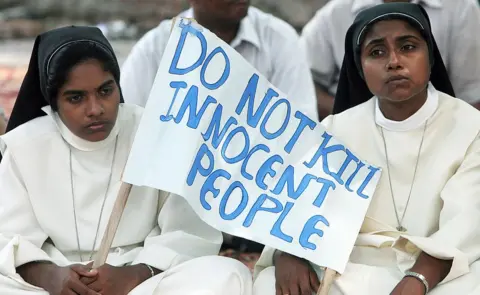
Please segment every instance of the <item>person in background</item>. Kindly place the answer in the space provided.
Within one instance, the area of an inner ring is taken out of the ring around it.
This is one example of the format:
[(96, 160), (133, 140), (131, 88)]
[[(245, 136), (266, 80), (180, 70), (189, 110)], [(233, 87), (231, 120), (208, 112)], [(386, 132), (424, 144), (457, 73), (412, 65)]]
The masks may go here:
[(7, 127), (7, 133), (0, 137), (0, 150), (3, 155), (0, 168), (0, 294), (19, 295), (57, 295), (78, 294), (127, 295), (150, 294), (167, 295), (222, 294), (251, 295), (251, 272), (238, 261), (217, 255), (222, 242), (222, 234), (202, 221), (183, 197), (145, 187), (133, 187), (107, 259), (107, 263), (92, 271), (90, 265), (98, 250), (121, 185), (121, 176), (143, 112), (141, 107), (124, 103), (119, 85), (120, 71), (113, 49), (99, 29), (92, 27), (64, 27), (40, 35), (36, 39), (27, 73), (22, 84)]
[(7, 123), (7, 119), (4, 111), (2, 107), (0, 107), (0, 135), (3, 135), (5, 132)]
[[(250, 5), (250, 0), (189, 0), (191, 8), (181, 13), (181, 17), (193, 18), (202, 26), (211, 31), (237, 51), (275, 86), (285, 93), (292, 102), (300, 108), (304, 108), (313, 118), (317, 118), (314, 87), (305, 55), (300, 48), (299, 37), (294, 28), (285, 22)], [(170, 34), (171, 26), (171, 19), (160, 22), (159, 26), (146, 33), (133, 48), (123, 65), (121, 82), (126, 101), (140, 105), (145, 106)]]
[[(318, 118), (314, 86), (305, 55), (301, 49), (298, 35), (294, 29), (287, 23), (250, 5), (250, 0), (189, 0), (191, 8), (181, 13), (180, 17), (193, 18), (202, 26), (211, 31), (237, 51), (275, 86), (285, 93), (290, 101), (312, 118)], [(145, 106), (170, 34), (172, 24), (172, 20), (165, 20), (138, 41), (122, 66), (122, 72), (121, 85), (127, 102)], [(249, 252), (258, 252), (262, 250), (263, 246), (259, 244), (225, 234), (228, 244), (237, 250)]]
[[(345, 56), (340, 75), (339, 86), (335, 99), (334, 113), (321, 122), (331, 134), (351, 148), (359, 158), (383, 170), (344, 273), (337, 277), (329, 295), (450, 295), (454, 294), (477, 295), (480, 290), (480, 112), (465, 102), (456, 98), (441, 56), (431, 31), (427, 13), (420, 5), (409, 3), (387, 3), (360, 12), (346, 34), (345, 42)], [(254, 288), (254, 295), (293, 294), (309, 295), (317, 289), (322, 272), (319, 267), (297, 257), (266, 247), (256, 266)]]
[(331, 0), (317, 12), (304, 28), (301, 35), (301, 41), (305, 51), (315, 84), (319, 114), (320, 118), (324, 118), (331, 113), (333, 105), (333, 98), (337, 90), (339, 76), (344, 54), (343, 45), (345, 33), (357, 14), (363, 10), (385, 2), (406, 2), (419, 3), (427, 12), (432, 23), (432, 30), (435, 37), (457, 96), (480, 109), (480, 38), (477, 38), (480, 27), (480, 9), (476, 0), (425, 0), (421, 1), (415, 0)]

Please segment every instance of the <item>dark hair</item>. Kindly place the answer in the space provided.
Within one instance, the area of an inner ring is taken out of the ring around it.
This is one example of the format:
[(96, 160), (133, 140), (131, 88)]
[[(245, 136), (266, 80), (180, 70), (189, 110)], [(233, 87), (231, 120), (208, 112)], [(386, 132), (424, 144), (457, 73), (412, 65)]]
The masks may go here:
[(62, 48), (56, 53), (54, 55), (49, 63), (47, 73), (46, 86), (52, 110), (56, 111), (58, 110), (57, 97), (59, 89), (65, 84), (72, 69), (77, 65), (88, 60), (93, 59), (97, 60), (101, 63), (104, 70), (111, 73), (114, 77), (115, 80), (118, 86), (120, 77), (117, 62), (116, 60), (109, 51), (99, 44), (94, 42), (79, 42), (72, 46), (66, 46)]

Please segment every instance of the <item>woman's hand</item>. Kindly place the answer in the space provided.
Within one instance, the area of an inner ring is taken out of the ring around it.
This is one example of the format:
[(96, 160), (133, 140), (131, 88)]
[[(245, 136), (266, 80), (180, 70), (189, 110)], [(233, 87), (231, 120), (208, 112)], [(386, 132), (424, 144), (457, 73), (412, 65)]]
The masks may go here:
[(19, 267), (17, 271), (25, 281), (35, 286), (42, 288), (52, 295), (99, 295), (98, 293), (92, 290), (86, 285), (80, 281), (81, 277), (91, 278), (97, 276), (97, 270), (90, 271), (90, 267), (78, 264), (65, 267), (60, 267), (52, 263), (38, 262), (33, 262)]
[(317, 292), (320, 284), (317, 275), (308, 261), (286, 253), (281, 253), (276, 258), (274, 262), (275, 267), (276, 289), (276, 295), (310, 295)]
[(426, 293), (425, 287), (422, 282), (412, 277), (404, 277), (399, 283), (392, 292), (391, 295), (425, 295)]
[(96, 269), (98, 275), (94, 278), (90, 278), (86, 277), (82, 279), (82, 282), (86, 283), (89, 288), (103, 295), (127, 295), (132, 290), (140, 284), (151, 277), (151, 271), (144, 265), (140, 264), (131, 266), (117, 267), (106, 264)]

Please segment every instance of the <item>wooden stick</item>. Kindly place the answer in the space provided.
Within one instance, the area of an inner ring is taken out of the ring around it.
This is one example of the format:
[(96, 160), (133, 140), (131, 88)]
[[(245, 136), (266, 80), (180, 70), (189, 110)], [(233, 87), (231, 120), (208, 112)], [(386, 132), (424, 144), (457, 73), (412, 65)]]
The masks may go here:
[(116, 200), (108, 223), (103, 237), (98, 251), (96, 254), (94, 262), (92, 268), (97, 268), (101, 266), (105, 263), (115, 236), (116, 232), (127, 202), (130, 192), (132, 188), (132, 185), (127, 183), (122, 183)]
[(329, 268), (326, 268), (324, 274), (324, 275), (319, 288), (317, 292), (317, 295), (328, 295), (331, 287), (337, 274), (338, 273), (334, 270)]

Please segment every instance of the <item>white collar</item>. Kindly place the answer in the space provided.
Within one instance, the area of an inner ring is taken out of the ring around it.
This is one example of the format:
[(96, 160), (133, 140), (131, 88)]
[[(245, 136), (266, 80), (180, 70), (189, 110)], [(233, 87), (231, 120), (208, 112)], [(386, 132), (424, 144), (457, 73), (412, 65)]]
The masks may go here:
[(380, 110), (377, 97), (374, 97), (375, 101), (375, 120), (376, 124), (382, 127), (387, 130), (394, 131), (409, 131), (417, 128), (424, 124), (435, 112), (438, 106), (439, 100), (438, 92), (431, 83), (428, 86), (428, 90), (427, 98), (425, 102), (421, 108), (415, 113), (408, 118), (402, 121), (395, 121), (387, 119)]
[(107, 138), (101, 141), (95, 142), (88, 141), (77, 136), (69, 130), (67, 126), (63, 122), (60, 118), (57, 113), (52, 110), (50, 106), (46, 106), (41, 109), (48, 115), (53, 118), (53, 120), (56, 124), (60, 133), (66, 142), (75, 148), (82, 151), (92, 151), (101, 149), (113, 143), (119, 133), (120, 118), (122, 116), (123, 112), (122, 104), (120, 104), (119, 108), (116, 122), (111, 132)]
[[(384, 3), (382, 0), (354, 0), (353, 3), (351, 12), (355, 15), (357, 14), (362, 10)], [(417, 4), (422, 3), (432, 8), (437, 8), (439, 9), (443, 7), (442, 1), (440, 0), (412, 0), (409, 2)]]
[[(260, 39), (254, 25), (253, 16), (251, 9), (250, 8), (246, 17), (242, 19), (239, 30), (235, 38), (231, 42), (230, 46), (235, 47), (239, 45), (243, 42), (247, 42), (253, 45), (259, 50), (261, 46), (260, 43)], [(188, 18), (194, 18), (193, 8), (190, 8), (182, 13), (179, 15)]]

